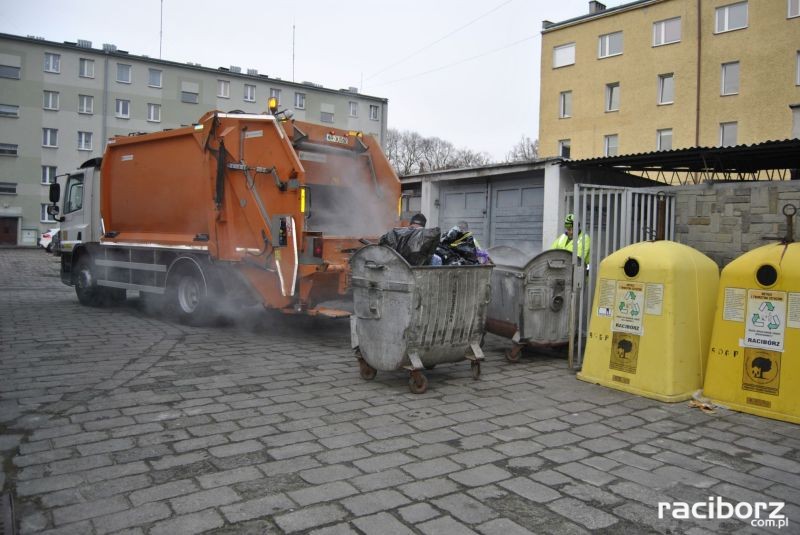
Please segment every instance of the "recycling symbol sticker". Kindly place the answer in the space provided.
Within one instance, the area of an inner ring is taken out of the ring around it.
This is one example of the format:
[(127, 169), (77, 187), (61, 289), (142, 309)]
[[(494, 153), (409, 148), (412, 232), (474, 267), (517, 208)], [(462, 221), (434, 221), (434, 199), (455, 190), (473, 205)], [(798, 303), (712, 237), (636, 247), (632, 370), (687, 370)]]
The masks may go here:
[(645, 286), (644, 283), (625, 281), (617, 281), (616, 296), (614, 306), (611, 331), (639, 335), (643, 334), (643, 323)]
[(744, 347), (763, 349), (782, 352), (784, 348), (784, 340), (786, 317), (786, 309), (787, 297), (786, 292), (759, 290), (748, 290), (745, 336), (743, 342)]

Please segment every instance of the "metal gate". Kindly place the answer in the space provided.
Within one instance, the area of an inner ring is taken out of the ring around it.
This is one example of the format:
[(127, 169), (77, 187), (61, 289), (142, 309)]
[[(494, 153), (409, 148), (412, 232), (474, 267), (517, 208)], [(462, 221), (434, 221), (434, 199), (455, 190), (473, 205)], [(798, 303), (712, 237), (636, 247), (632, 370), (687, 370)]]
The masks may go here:
[(633, 243), (655, 239), (658, 216), (658, 199), (662, 194), (665, 198), (665, 239), (674, 239), (675, 195), (664, 188), (629, 188), (576, 184), (572, 193), (565, 200), (566, 213), (573, 213), (575, 217), (575, 229), (588, 235), (591, 240), (589, 265), (584, 265), (582, 259), (573, 251), (572, 261), (574, 272), (571, 311), (571, 331), (568, 363), (571, 369), (581, 369), (599, 263), (610, 254)]

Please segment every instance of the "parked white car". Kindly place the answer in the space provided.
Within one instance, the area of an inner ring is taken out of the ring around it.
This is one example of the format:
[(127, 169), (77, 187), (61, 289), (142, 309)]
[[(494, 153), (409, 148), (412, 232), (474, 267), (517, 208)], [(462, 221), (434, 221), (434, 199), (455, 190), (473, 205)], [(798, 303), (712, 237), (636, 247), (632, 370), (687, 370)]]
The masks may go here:
[(52, 251), (53, 241), (57, 236), (61, 228), (51, 228), (41, 234), (40, 238), (38, 243), (40, 247), (44, 248), (48, 253)]

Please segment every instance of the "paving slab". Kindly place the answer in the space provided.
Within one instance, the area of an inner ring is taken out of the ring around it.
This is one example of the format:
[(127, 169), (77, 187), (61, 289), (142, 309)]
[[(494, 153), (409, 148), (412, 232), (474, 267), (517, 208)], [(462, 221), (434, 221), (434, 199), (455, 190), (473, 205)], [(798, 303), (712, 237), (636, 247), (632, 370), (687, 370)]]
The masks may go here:
[(561, 355), (530, 352), (514, 365), (502, 356), (509, 341), (488, 334), (481, 380), (474, 381), (464, 365), (442, 365), (431, 371), (428, 393), (411, 395), (401, 374), (381, 373), (372, 381), (361, 380), (351, 351), (348, 321), (280, 316), (257, 307), (227, 312), (219, 325), (190, 327), (146, 311), (135, 291), (119, 306), (100, 308), (81, 307), (72, 289), (60, 283), (58, 259), (39, 250), (0, 249), (0, 427), (1, 491), (12, 495), (23, 533), (137, 534), (184, 533), (444, 534), (510, 535), (532, 533), (769, 533), (738, 519), (720, 521), (659, 517), (659, 504), (702, 503), (715, 496), (732, 503), (781, 502), (790, 525), (779, 532), (793, 533), (800, 523), (800, 426), (724, 410), (709, 415), (682, 403), (668, 404), (578, 381)]

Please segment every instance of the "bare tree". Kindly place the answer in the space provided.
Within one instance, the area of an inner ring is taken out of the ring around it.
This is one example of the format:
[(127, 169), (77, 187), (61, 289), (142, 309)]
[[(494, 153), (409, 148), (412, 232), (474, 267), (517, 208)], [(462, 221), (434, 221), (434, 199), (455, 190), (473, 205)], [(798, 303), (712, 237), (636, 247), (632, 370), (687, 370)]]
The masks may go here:
[(531, 140), (531, 138), (523, 134), (520, 140), (508, 153), (506, 157), (506, 162), (530, 161), (535, 160), (538, 156), (538, 140)]
[(491, 163), (491, 159), (488, 154), (475, 152), (468, 149), (456, 149), (452, 143), (436, 137), (425, 138), (416, 132), (389, 129), (387, 134), (386, 155), (396, 172), (401, 175), (457, 168), (481, 166)]

